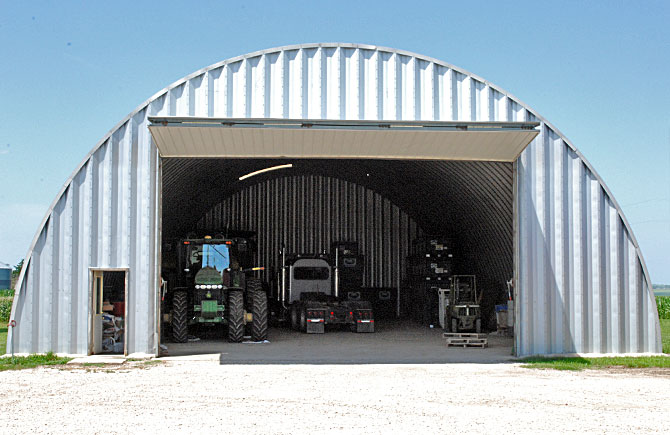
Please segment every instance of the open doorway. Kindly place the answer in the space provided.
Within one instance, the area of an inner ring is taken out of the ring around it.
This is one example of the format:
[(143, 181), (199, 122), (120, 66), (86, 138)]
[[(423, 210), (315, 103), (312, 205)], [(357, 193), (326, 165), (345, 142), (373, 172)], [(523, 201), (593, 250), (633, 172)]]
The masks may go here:
[(98, 269), (91, 271), (91, 314), (91, 338), (89, 342), (89, 354), (126, 354), (125, 335), (127, 328), (126, 304), (127, 296), (127, 269), (116, 269), (106, 270)]
[[(399, 344), (425, 340), (428, 347), (444, 348), (443, 332), (451, 331), (451, 320), (446, 321), (452, 275), (476, 276), (476, 295), (470, 306), (478, 302), (480, 323), (459, 325), (457, 333), (489, 334), (488, 347), (512, 348), (511, 338), (499, 334), (498, 311), (509, 297), (506, 283), (514, 272), (513, 190), (514, 164), (502, 162), (304, 159), (220, 159), (166, 158), (162, 160), (163, 188), (162, 207), (162, 277), (168, 281), (164, 312), (171, 313), (171, 293), (191, 284), (176, 285), (181, 275), (198, 270), (178, 260), (180, 251), (188, 248), (195, 238), (251, 238), (252, 266), (264, 267), (253, 274), (267, 291), (270, 311), (269, 341), (279, 348), (294, 340), (296, 345), (312, 338), (301, 337), (301, 332), (293, 333), (293, 312), (281, 303), (297, 293), (291, 285), (283, 285), (281, 270), (287, 270), (285, 282), (290, 282), (288, 270), (309, 259), (331, 270), (323, 275), (325, 286), (341, 305), (370, 302), (376, 327), (371, 337), (347, 338), (350, 330), (331, 322), (323, 326), (324, 333), (345, 342), (389, 340)], [(225, 330), (210, 336), (199, 333), (200, 324), (188, 329), (186, 340), (175, 341), (168, 314), (161, 330), (171, 355), (228, 350)], [(195, 318), (194, 304), (187, 305), (187, 319)], [(277, 168), (281, 162), (283, 170), (261, 172), (266, 168)], [(338, 320), (335, 309), (323, 312)], [(306, 287), (317, 288), (313, 278)], [(351, 275), (345, 266), (352, 260)], [(296, 320), (303, 318), (296, 309)], [(335, 267), (339, 271), (335, 286)]]

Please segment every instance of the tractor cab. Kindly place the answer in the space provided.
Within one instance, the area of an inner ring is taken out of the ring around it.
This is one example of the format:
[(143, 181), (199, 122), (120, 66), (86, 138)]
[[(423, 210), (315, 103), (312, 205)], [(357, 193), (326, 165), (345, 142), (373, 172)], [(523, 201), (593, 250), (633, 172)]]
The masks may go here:
[(179, 281), (180, 285), (194, 284), (196, 289), (229, 288), (243, 289), (245, 285), (244, 278), (246, 272), (254, 269), (253, 264), (252, 242), (244, 238), (227, 239), (220, 236), (214, 237), (206, 236), (202, 238), (193, 238), (183, 239), (180, 244), (180, 262), (183, 266)]

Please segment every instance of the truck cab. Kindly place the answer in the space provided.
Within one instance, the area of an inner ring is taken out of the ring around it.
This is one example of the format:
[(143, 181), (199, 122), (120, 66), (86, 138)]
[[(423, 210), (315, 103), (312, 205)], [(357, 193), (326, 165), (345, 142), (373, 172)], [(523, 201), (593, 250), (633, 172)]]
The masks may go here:
[[(290, 321), (292, 329), (308, 333), (324, 333), (326, 325), (348, 325), (353, 332), (374, 332), (374, 318), (371, 304), (366, 301), (350, 301), (342, 299), (341, 288), (360, 288), (359, 280), (362, 284), (362, 278), (351, 279), (345, 275), (342, 282), (340, 254), (337, 250), (333, 255), (325, 254), (287, 254), (283, 248), (281, 262), (282, 266), (278, 275), (276, 296), (279, 305), (278, 316), (280, 320)], [(347, 266), (350, 270), (360, 262), (350, 259)]]
[(288, 268), (288, 288), (290, 289), (288, 302), (291, 303), (310, 297), (316, 297), (316, 295), (331, 296), (332, 292), (332, 268), (325, 256), (312, 258), (304, 258), (299, 256), (290, 260)]

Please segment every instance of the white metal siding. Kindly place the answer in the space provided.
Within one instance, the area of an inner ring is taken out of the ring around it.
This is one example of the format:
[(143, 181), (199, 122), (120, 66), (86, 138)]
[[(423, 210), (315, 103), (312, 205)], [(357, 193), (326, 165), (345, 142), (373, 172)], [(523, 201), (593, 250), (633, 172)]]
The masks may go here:
[(122, 125), (91, 154), (66, 187), (51, 211), (33, 246), (15, 300), (13, 317), (19, 326), (14, 329), (14, 352), (38, 352), (51, 351), (74, 354), (87, 354), (90, 307), (90, 268), (128, 268), (128, 330), (126, 336), (129, 352), (152, 352), (155, 344), (152, 332), (154, 323), (156, 277), (155, 234), (157, 218), (155, 202), (157, 151), (151, 142), (145, 120), (138, 124), (135, 117)]
[(77, 169), (54, 202), (28, 253), (12, 312), (19, 325), (13, 331), (16, 352), (48, 351), (85, 353), (87, 348), (89, 293), (89, 267), (129, 267), (129, 352), (155, 352), (155, 292), (158, 285), (157, 200), (159, 185), (158, 155), (147, 130), (147, 115), (353, 119), (502, 121), (541, 120), (541, 133), (517, 161), (517, 228), (518, 256), (516, 260), (519, 322), (516, 347), (519, 354), (578, 352), (660, 352), (660, 333), (649, 277), (631, 229), (601, 179), (579, 153), (553, 126), (511, 95), (476, 76), (440, 61), (397, 50), (352, 44), (311, 44), (263, 51), (225, 61), (188, 76), (148, 100), (107, 135)]

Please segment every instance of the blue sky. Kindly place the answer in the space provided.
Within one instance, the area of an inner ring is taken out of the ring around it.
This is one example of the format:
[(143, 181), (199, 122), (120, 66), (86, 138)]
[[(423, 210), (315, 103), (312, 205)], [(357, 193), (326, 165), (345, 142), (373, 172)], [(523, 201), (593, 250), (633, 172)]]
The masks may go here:
[(187, 74), (221, 60), (265, 48), (305, 42), (356, 42), (404, 49), (446, 61), (486, 78), (524, 101), (552, 123), (576, 145), (607, 183), (631, 224), (655, 283), (670, 283), (670, 26), (670, 1), (509, 2), (396, 2), (392, 1), (284, 2), (152, 2), (21, 2), (0, 0), (0, 262), (16, 264), (26, 253), (43, 216), (62, 185), (88, 151), (123, 117), (154, 93)]

